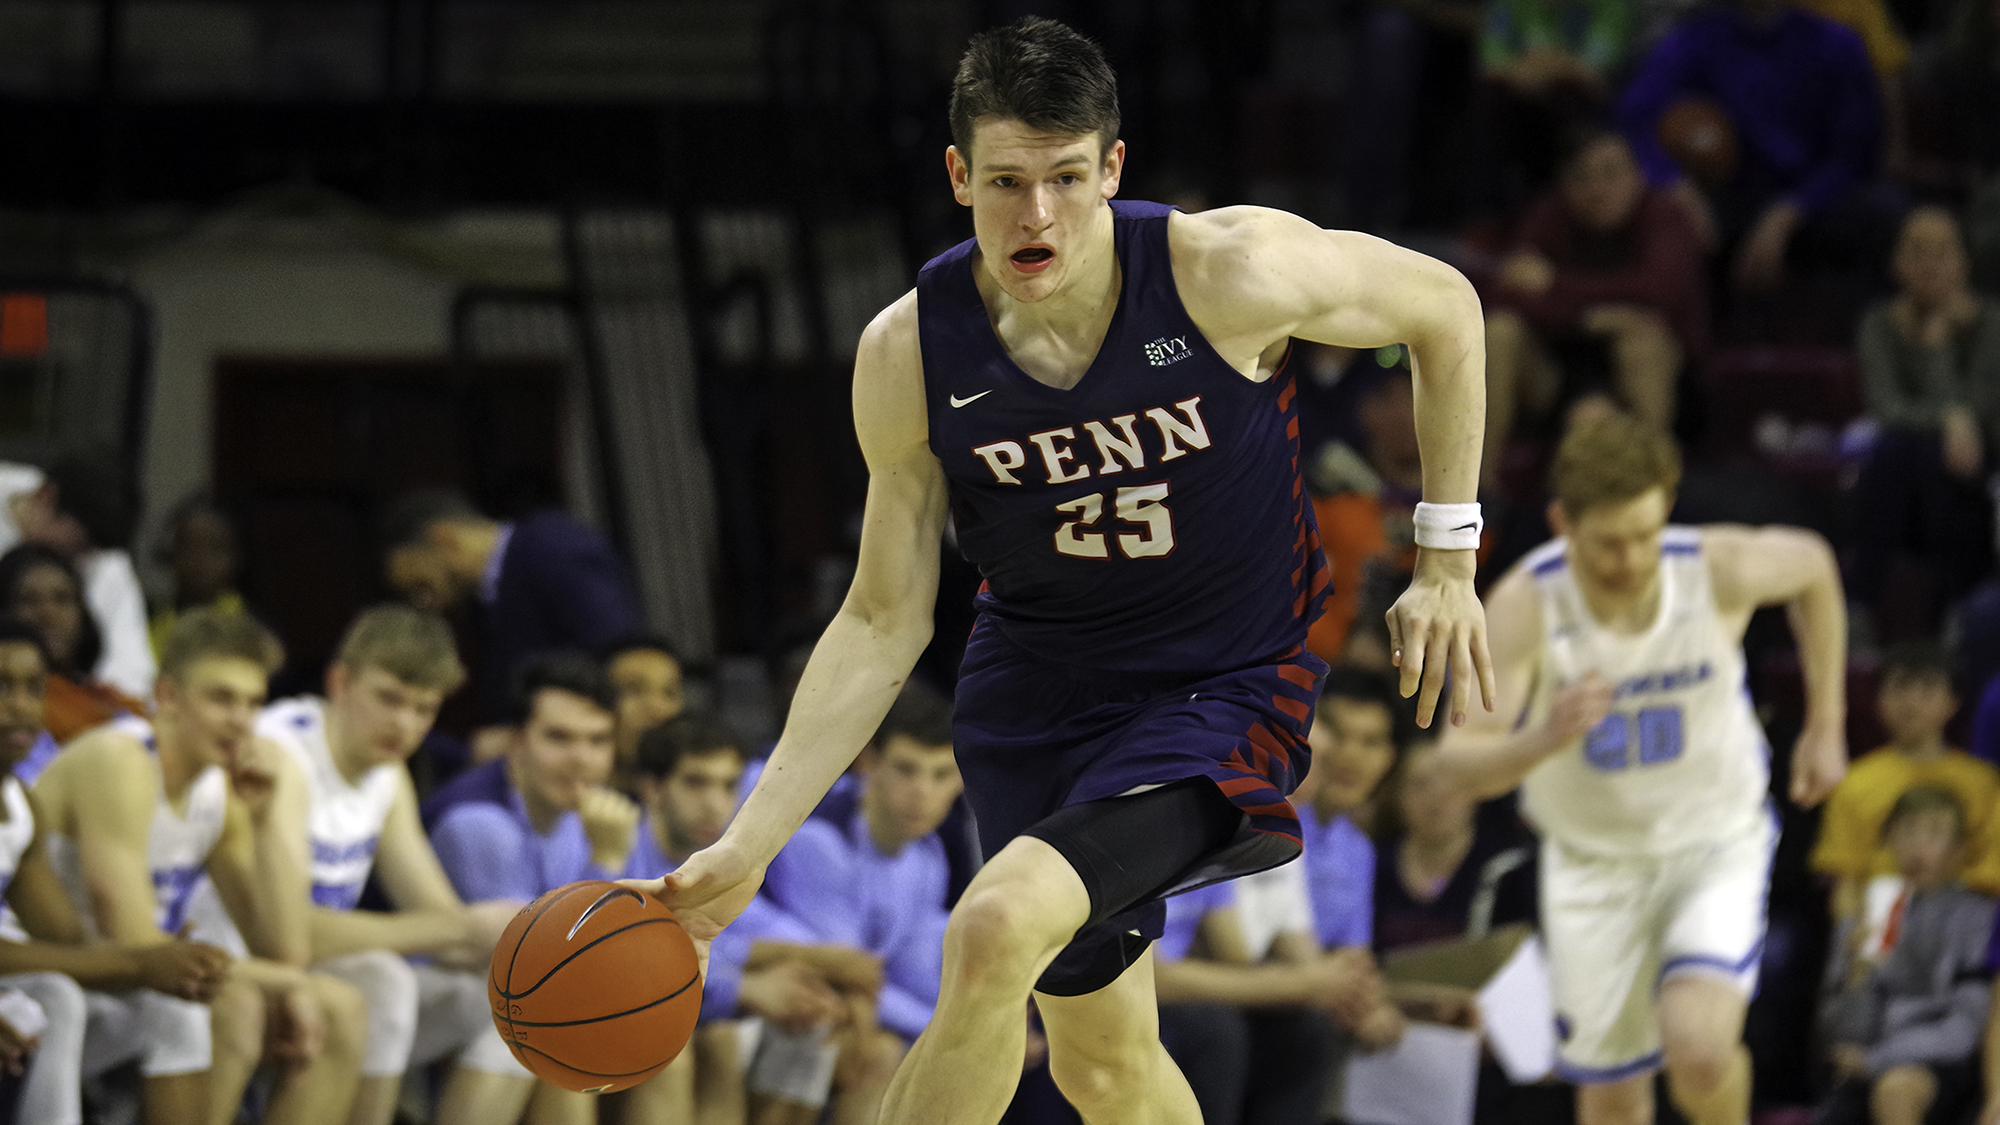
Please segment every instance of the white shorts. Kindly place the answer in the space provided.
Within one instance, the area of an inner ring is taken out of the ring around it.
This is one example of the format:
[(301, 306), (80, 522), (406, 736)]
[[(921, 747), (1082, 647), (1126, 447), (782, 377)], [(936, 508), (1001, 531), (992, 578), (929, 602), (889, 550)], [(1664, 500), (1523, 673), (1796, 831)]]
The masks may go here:
[(1577, 1085), (1610, 1083), (1657, 1070), (1662, 1060), (1656, 998), (1661, 982), (1676, 975), (1699, 974), (1727, 980), (1749, 997), (1755, 991), (1764, 943), (1771, 855), (1777, 838), (1771, 818), (1759, 817), (1756, 828), (1736, 838), (1659, 857), (1603, 857), (1575, 851), (1548, 839), (1541, 848), (1541, 923), (1549, 956), (1559, 1044), (1556, 1075)]
[(485, 975), (476, 972), (447, 970), (426, 965), (416, 966), (417, 1006), (415, 1033), (408, 1064), (418, 1068), (456, 1054), (458, 1065), (478, 1072), (527, 1078), (532, 1076), (508, 1048), (494, 1024)]
[(143, 1077), (163, 1077), (208, 1071), (211, 1058), (210, 1007), (143, 989), (115, 994), (85, 991), (88, 1019), (81, 1064), (83, 1077), (93, 1077), (127, 1061), (138, 1060)]

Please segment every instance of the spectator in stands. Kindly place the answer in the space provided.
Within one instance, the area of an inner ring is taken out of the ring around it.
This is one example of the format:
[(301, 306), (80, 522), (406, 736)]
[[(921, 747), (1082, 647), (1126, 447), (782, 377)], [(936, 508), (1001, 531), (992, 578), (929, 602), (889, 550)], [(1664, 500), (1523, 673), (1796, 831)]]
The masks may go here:
[[(118, 1046), (108, 1041), (109, 1026), (100, 1018), (86, 1050), (88, 1015), (84, 989), (122, 995), (116, 1003), (171, 1007), (199, 1022), (206, 1018), (198, 1004), (209, 1000), (228, 975), (230, 957), (214, 946), (192, 941), (86, 942), (85, 927), (50, 864), (47, 848), (48, 827), (19, 778), (10, 773), (45, 736), (41, 724), (43, 686), (48, 666), (38, 634), (18, 620), (0, 619), (0, 881), (8, 904), (28, 937), (0, 937), (0, 989), (14, 989), (36, 1001), (49, 1025), (37, 1038), (15, 1120), (50, 1125), (82, 1125), (79, 1083), (88, 1057), (94, 1073), (128, 1061), (155, 1046), (134, 1035)], [(0, 1030), (9, 1062), (27, 1062), (15, 1052), (23, 1037), (9, 1027)]]
[[(1368, 381), (1356, 412), (1361, 426), (1360, 449), (1335, 441), (1323, 445), (1309, 468), (1314, 513), (1333, 571), (1333, 587), (1324, 614), (1312, 625), (1308, 647), (1329, 662), (1341, 661), (1352, 639), (1366, 646), (1374, 639), (1374, 603), (1387, 607), (1379, 592), (1393, 586), (1399, 594), (1416, 560), (1411, 515), (1422, 494), (1422, 471), (1416, 440), (1413, 390), (1410, 373), (1400, 364), (1385, 370), (1365, 360), (1352, 366), (1346, 378)], [(1387, 665), (1385, 645), (1379, 660), (1359, 661)]]
[[(1318, 943), (1323, 950), (1354, 950), (1372, 960), (1374, 846), (1356, 817), (1368, 818), (1375, 792), (1407, 744), (1410, 721), (1388, 676), (1376, 671), (1342, 667), (1329, 672), (1317, 709), (1310, 739), (1313, 758), (1309, 772), (1291, 797), (1303, 830), (1305, 868)], [(1406, 1026), (1404, 1015), (1383, 993), (1352, 1029), (1357, 1040), (1368, 1047), (1396, 1043)]]
[(1480, 822), (1478, 804), (1450, 782), (1435, 762), (1436, 741), (1424, 738), (1410, 747), (1389, 780), (1378, 826), (1373, 898), (1375, 951), (1381, 955), (1397, 949), (1460, 938), (1481, 938), (1495, 927), (1523, 923), (1533, 926), (1537, 918), (1536, 856), (1524, 833), (1508, 834)]
[(165, 536), (159, 550), (160, 560), (167, 565), (171, 586), (168, 604), (153, 613), (148, 630), (156, 654), (182, 611), (205, 607), (222, 613), (241, 614), (248, 610), (238, 586), (242, 569), (240, 539), (234, 520), (208, 494), (197, 494), (183, 501), (167, 516)]
[(120, 714), (144, 716), (151, 710), (146, 704), (91, 676), (87, 670), (96, 666), (102, 646), (101, 632), (83, 596), (82, 580), (71, 561), (55, 551), (39, 544), (24, 543), (0, 556), (0, 611), (26, 621), (40, 633), (52, 664), (46, 703), (47, 728), (56, 742), (65, 742)]
[[(513, 522), (498, 522), (478, 512), (465, 498), (453, 492), (427, 491), (405, 495), (387, 511), (382, 529), (387, 582), (416, 605), (442, 611), (468, 601), (476, 606), (481, 644), (475, 685), (481, 722), (500, 722), (508, 711), (510, 686), (525, 661), (537, 653), (560, 649), (595, 651), (617, 639), (639, 633), (644, 626), (629, 568), (601, 533), (559, 510), (542, 511)], [(473, 740), (476, 760), (489, 761), (507, 744), (502, 728), (488, 727)]]
[(1946, 744), (1943, 733), (1958, 706), (1946, 653), (1939, 645), (1918, 642), (1897, 647), (1885, 656), (1877, 712), (1891, 741), (1856, 760), (1828, 800), (1810, 862), (1813, 870), (1836, 880), (1830, 907), (1837, 922), (1863, 916), (1868, 884), (1877, 876), (1894, 874), (1894, 859), (1882, 846), (1884, 825), (1901, 794), (1919, 785), (1943, 787), (1956, 795), (1965, 818), (1975, 866), (1967, 875), (1976, 887), (2000, 889), (2000, 866), (1993, 855), (1995, 801), (2000, 801), (2000, 770)]
[[(859, 948), (822, 942), (810, 928), (761, 894), (713, 945), (703, 983), (703, 1022), (695, 1043), (701, 1073), (720, 1072), (731, 1080), (694, 1091), (705, 1115), (720, 1112), (725, 1099), (743, 1100), (742, 1072), (748, 1072), (752, 1119), (760, 1125), (816, 1121), (836, 1083), (841, 1089), (832, 1117), (836, 1125), (873, 1122), (889, 1077), (902, 1053), (901, 1040), (878, 1030), (871, 1011), (882, 986), (882, 960)], [(637, 782), (645, 811), (626, 872), (629, 878), (651, 878), (677, 868), (691, 853), (718, 840), (735, 811), (748, 755), (735, 733), (703, 714), (686, 713), (647, 730), (639, 741)], [(736, 1018), (764, 1020), (757, 1048), (750, 1059), (738, 1058)]]
[(1297, 929), (1266, 937), (1259, 949), (1243, 927), (1237, 900), (1244, 880), (1213, 885), (1168, 899), (1164, 935), (1153, 947), (1163, 1043), (1188, 1079), (1208, 1125), (1318, 1125), (1335, 1049), (1335, 1026), (1353, 1029), (1365, 1022), (1381, 1002), (1381, 979), (1364, 951), (1350, 948), (1322, 955), (1312, 934), (1310, 914), (1301, 915)]
[[(580, 653), (559, 650), (530, 658), (519, 672), (512, 714), (515, 723), (505, 756), (465, 772), (429, 797), (422, 809), (436, 856), (461, 902), (505, 900), (522, 906), (548, 891), (578, 880), (617, 878), (630, 852), (638, 817), (636, 806), (604, 787), (612, 771), (616, 696), (599, 663)], [(538, 1082), (529, 1105), (529, 1121), (590, 1121), (593, 1101)]]
[(1994, 900), (1960, 886), (1956, 874), (1969, 837), (1965, 810), (1951, 789), (1918, 785), (1901, 794), (1884, 825), (1884, 837), (1906, 886), (1895, 913), (1896, 934), (1892, 950), (1852, 988), (1832, 987), (1822, 1018), (1838, 1086), (1818, 1120), (1826, 1125), (1917, 1125), (1923, 1121), (1956, 1122), (1977, 1095), (1979, 1078), (1974, 1057), (1989, 1013), (1990, 988), (1984, 966), (1995, 913)]
[(1882, 427), (1855, 489), (1855, 544), (1849, 590), (1862, 607), (1873, 608), (1882, 597), (1892, 561), (1899, 552), (1915, 552), (1935, 561), (1939, 606), (1956, 600), (1993, 569), (1992, 510), (1983, 482), (2000, 446), (2000, 301), (1976, 293), (1969, 287), (1966, 255), (1955, 218), (1941, 207), (1915, 209), (1902, 226), (1891, 265), (1898, 293), (1868, 309), (1857, 332), (1857, 349), (1869, 413)]
[(773, 903), (812, 929), (820, 941), (862, 949), (883, 960), (885, 979), (876, 1009), (881, 1027), (911, 1042), (929, 1021), (939, 990), (949, 865), (938, 831), (963, 788), (953, 755), (950, 704), (933, 692), (913, 684), (898, 698), (856, 763), (862, 779), (856, 804), (840, 823), (827, 816), (810, 817), (770, 865), (764, 886)]
[[(1768, 290), (1778, 284), (1788, 263), (1823, 268), (1865, 269), (1882, 258), (1900, 207), (1867, 180), (1881, 150), (1882, 112), (1876, 79), (1860, 39), (1845, 27), (1777, 0), (1736, 0), (1689, 16), (1640, 63), (1620, 102), (1620, 122), (1651, 183), (1677, 193), (1706, 239), (1730, 249), (1733, 281), (1745, 290)], [(1706, 192), (1669, 157), (1659, 138), (1662, 116), (1688, 98), (1716, 102), (1735, 128), (1736, 165)]]
[[(483, 970), (495, 942), (518, 910), (516, 901), (488, 902), (469, 907), (458, 897), (424, 835), (406, 762), (427, 733), (442, 702), (466, 678), (448, 625), (438, 616), (397, 604), (369, 608), (351, 624), (326, 675), (326, 698), (301, 696), (272, 703), (258, 716), (257, 734), (290, 755), (304, 781), (307, 801), (279, 811), (287, 830), (311, 855), (309, 929), (314, 970), (340, 978), (359, 988), (368, 1006), (367, 1047), (350, 1125), (388, 1125), (395, 1112), (405, 1070), (457, 1056), (435, 1120), (441, 1125), (478, 1125), (518, 1118), (534, 1081), (512, 1056), (491, 1022)], [(390, 910), (355, 910), (370, 876), (381, 881)], [(405, 955), (437, 959), (413, 967)]]
[(619, 791), (637, 796), (639, 738), (644, 732), (683, 713), (684, 703), (682, 666), (673, 647), (662, 637), (646, 635), (621, 638), (603, 650), (604, 665), (618, 700), (614, 775)]
[(1608, 374), (1611, 393), (1631, 412), (1663, 430), (1672, 426), (1678, 376), (1686, 358), (1699, 355), (1707, 342), (1701, 242), (1682, 207), (1664, 190), (1649, 187), (1623, 136), (1608, 129), (1581, 126), (1565, 138), (1557, 186), (1531, 206), (1488, 288), (1486, 440), (1482, 456), (1482, 484), (1497, 490), (1505, 445), (1520, 418), (1545, 416), (1563, 400), (1576, 398), (1575, 377), (1589, 372)]
[(1631, 0), (1488, 0), (1479, 47), (1479, 63), (1486, 81), (1480, 92), (1473, 143), (1486, 153), (1475, 172), (1489, 201), (1508, 215), (1552, 177), (1559, 154), (1555, 147), (1565, 131), (1598, 114), (1616, 73), (1624, 62), (1631, 36)]
[(141, 1061), (149, 1123), (232, 1123), (250, 1076), (266, 1053), (285, 1062), (263, 1119), (273, 1123), (341, 1123), (355, 1094), (365, 1033), (364, 1002), (351, 985), (304, 971), (310, 957), (306, 861), (276, 810), (303, 798), (303, 782), (288, 757), (254, 736), (253, 723), (282, 652), (275, 638), (254, 620), (196, 611), (178, 623), (163, 652), (155, 721), (124, 716), (77, 739), (51, 762), (36, 784), (35, 797), (47, 824), (50, 862), (76, 909), (106, 939), (130, 946), (170, 942), (184, 929), (192, 896), (204, 875), (212, 880), (252, 955), (237, 961), (206, 1012), (138, 994), (119, 1001), (148, 1040)]

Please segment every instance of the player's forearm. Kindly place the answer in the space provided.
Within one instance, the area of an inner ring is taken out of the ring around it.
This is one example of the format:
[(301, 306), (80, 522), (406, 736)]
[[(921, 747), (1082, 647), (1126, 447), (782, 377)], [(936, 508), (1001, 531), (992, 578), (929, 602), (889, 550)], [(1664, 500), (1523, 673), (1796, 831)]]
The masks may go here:
[(84, 987), (102, 991), (122, 991), (143, 985), (141, 960), (136, 949), (113, 945), (69, 946), (37, 941), (24, 942), (0, 941), (0, 976), (49, 972), (65, 974)]
[(1500, 796), (1515, 790), (1540, 763), (1563, 748), (1565, 742), (1554, 735), (1545, 725), (1536, 724), (1500, 737), (1460, 736), (1453, 731), (1441, 742), (1436, 753), (1436, 760), (1456, 787), (1482, 800)]
[(1425, 303), (1426, 321), (1409, 341), (1416, 400), (1416, 427), (1422, 463), (1423, 499), (1432, 503), (1461, 503), (1476, 500), (1485, 419), (1484, 330), (1480, 304), (1470, 285), (1454, 272), (1448, 281), (1439, 281), (1434, 299)]
[(1787, 604), (1787, 614), (1800, 656), (1805, 688), (1807, 725), (1841, 729), (1845, 722), (1847, 626), (1839, 571), (1830, 548), (1816, 536), (1812, 536), (1813, 573), (1807, 586)]
[(356, 952), (383, 950), (403, 955), (439, 953), (467, 943), (470, 927), (464, 909), (386, 913), (352, 910), (336, 910), (322, 907), (311, 910), (309, 920), (312, 962), (316, 963)]
[(768, 864), (873, 736), (930, 638), (929, 621), (906, 614), (887, 614), (873, 621), (846, 607), (828, 627), (808, 663), (790, 708), (784, 730), (756, 785), (726, 833), (725, 840), (760, 864)]

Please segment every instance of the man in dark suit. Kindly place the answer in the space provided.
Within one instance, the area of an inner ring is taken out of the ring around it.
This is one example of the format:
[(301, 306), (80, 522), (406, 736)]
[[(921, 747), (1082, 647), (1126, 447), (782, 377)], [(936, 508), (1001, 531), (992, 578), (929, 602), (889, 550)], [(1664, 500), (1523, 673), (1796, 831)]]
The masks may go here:
[(594, 650), (645, 628), (629, 567), (600, 532), (560, 510), (539, 511), (513, 522), (497, 521), (479, 512), (461, 495), (451, 491), (429, 490), (407, 494), (390, 506), (383, 521), (384, 564), (388, 583), (416, 606), (442, 611), (471, 600), (478, 620), (480, 648), (476, 688), (481, 723), (499, 723), (506, 712), (514, 673), (529, 656), (552, 649)]

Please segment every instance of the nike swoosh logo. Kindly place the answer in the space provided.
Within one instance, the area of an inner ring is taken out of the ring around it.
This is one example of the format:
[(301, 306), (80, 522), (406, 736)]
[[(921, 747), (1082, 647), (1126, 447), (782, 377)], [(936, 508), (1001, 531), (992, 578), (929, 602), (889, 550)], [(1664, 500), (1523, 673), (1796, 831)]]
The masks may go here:
[(1471, 530), (1476, 528), (1478, 524), (1472, 523), (1467, 523), (1451, 529), (1453, 531)]
[(955, 395), (949, 396), (950, 405), (954, 408), (961, 408), (994, 392), (990, 389), (962, 399)]

